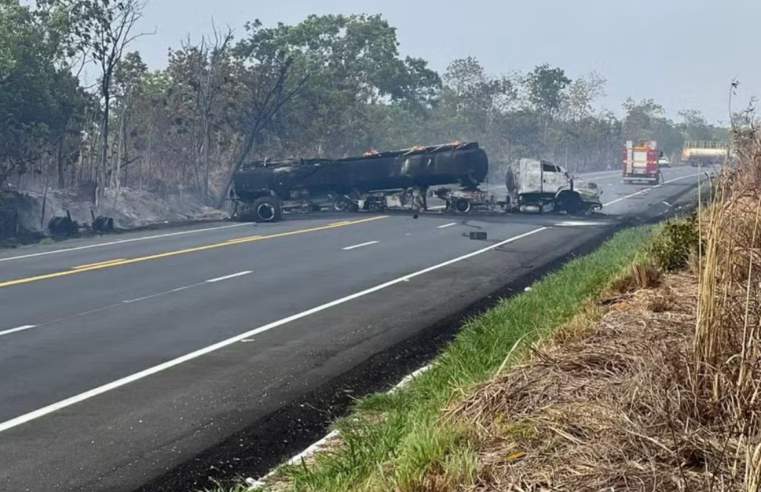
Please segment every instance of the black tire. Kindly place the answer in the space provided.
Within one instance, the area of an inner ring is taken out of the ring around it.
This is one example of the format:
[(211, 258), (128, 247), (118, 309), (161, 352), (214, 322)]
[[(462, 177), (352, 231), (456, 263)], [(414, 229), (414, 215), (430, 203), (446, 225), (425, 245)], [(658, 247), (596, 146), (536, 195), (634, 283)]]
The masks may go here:
[(572, 192), (568, 192), (561, 195), (558, 200), (558, 204), (560, 209), (571, 215), (575, 215), (579, 214), (583, 211), (584, 207), (583, 201), (578, 193)]
[(453, 206), (456, 213), (461, 214), (467, 214), (471, 212), (472, 206), (468, 200), (464, 199), (459, 199), (454, 202)]
[(333, 203), (333, 209), (338, 212), (344, 212), (349, 211), (350, 207), (353, 204), (347, 200), (343, 197), (337, 197)]
[(277, 198), (270, 196), (267, 197), (262, 197), (254, 201), (251, 207), (251, 212), (255, 222), (264, 223), (282, 221), (282, 206), (280, 202)]

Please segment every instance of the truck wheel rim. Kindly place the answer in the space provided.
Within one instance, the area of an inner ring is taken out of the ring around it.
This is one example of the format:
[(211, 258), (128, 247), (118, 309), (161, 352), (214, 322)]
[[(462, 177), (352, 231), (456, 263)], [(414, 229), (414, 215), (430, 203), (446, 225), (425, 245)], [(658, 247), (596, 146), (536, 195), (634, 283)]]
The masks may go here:
[(470, 203), (465, 200), (461, 200), (456, 203), (456, 208), (457, 212), (461, 213), (465, 213), (469, 212), (470, 208)]
[(272, 205), (268, 204), (260, 204), (257, 209), (257, 213), (262, 220), (266, 221), (270, 221), (274, 219), (275, 215), (275, 209)]

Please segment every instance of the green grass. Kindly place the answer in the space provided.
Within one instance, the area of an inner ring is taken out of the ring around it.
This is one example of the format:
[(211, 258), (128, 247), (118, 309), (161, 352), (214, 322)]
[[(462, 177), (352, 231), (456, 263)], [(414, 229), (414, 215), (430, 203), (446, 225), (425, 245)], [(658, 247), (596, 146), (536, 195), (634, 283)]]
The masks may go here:
[[(589, 300), (593, 299), (643, 251), (655, 233), (655, 227), (642, 227), (622, 231), (592, 254), (572, 261), (534, 285), (530, 291), (504, 301), (484, 314), (466, 323), (461, 332), (436, 360), (433, 368), (397, 393), (371, 395), (360, 401), (350, 416), (336, 424), (341, 433), (344, 444), (337, 452), (319, 454), (314, 467), (297, 466), (285, 467), (280, 471), (290, 480), (292, 490), (322, 492), (359, 491), (375, 492), (388, 491), (447, 490), (448, 486), (470, 483), (477, 471), (475, 444), (468, 429), (454, 428), (440, 423), (441, 411), (449, 402), (464, 395), (464, 388), (491, 378), (504, 363), (519, 360), (523, 350), (513, 350), (517, 343), (523, 347), (571, 320)], [(424, 487), (423, 480), (436, 480), (435, 489), (429, 481)]]

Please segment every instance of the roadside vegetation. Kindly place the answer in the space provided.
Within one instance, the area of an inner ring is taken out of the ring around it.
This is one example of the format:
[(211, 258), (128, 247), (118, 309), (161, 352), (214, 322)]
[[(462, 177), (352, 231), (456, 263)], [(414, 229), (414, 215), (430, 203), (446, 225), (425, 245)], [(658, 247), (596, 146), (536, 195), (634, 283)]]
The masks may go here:
[(271, 490), (318, 491), (583, 491), (618, 490), (649, 491), (757, 491), (761, 486), (761, 436), (759, 432), (761, 377), (761, 142), (755, 128), (736, 132), (740, 159), (712, 184), (713, 202), (690, 217), (660, 226), (631, 229), (618, 234), (595, 253), (572, 262), (530, 289), (471, 322), (425, 373), (400, 391), (364, 398), (349, 417), (336, 424), (341, 433), (320, 453), (299, 465), (284, 467), (266, 483)]

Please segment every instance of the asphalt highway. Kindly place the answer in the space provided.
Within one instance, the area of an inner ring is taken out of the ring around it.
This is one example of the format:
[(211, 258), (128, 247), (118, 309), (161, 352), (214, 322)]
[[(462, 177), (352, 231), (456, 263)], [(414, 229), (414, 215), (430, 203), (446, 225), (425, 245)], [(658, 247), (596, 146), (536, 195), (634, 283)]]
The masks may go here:
[[(664, 169), (665, 183), (657, 187), (622, 184), (619, 170), (587, 176), (603, 188), (604, 213), (581, 218), (551, 215), (454, 216), (428, 213), (422, 216), (358, 214), (307, 217), (265, 225), (224, 223), (78, 240), (0, 253), (0, 388), (0, 491), (133, 491), (148, 483), (156, 483), (154, 490), (170, 490), (159, 484), (176, 467), (190, 461), (303, 396), (519, 278), (569, 254), (629, 217), (665, 214), (672, 206), (670, 200), (694, 187), (699, 179), (694, 168)], [(241, 453), (225, 463), (237, 473), (248, 473), (248, 455), (256, 443), (240, 441)], [(487, 241), (473, 241), (466, 236), (473, 230), (486, 231)], [(209, 486), (202, 475), (193, 479), (201, 487)]]

